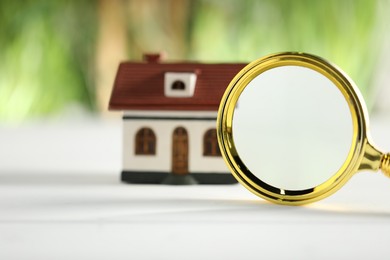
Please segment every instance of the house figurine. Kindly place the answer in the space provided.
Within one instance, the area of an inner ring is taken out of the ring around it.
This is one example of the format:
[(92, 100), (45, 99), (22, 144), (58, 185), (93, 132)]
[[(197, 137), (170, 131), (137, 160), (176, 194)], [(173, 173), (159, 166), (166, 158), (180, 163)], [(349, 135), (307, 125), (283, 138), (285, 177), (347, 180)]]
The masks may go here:
[(124, 62), (119, 65), (109, 103), (109, 110), (123, 110), (123, 168), (121, 176), (121, 180), (128, 183), (179, 184), (228, 184), (236, 182), (221, 157), (216, 135), (216, 120), (218, 107), (223, 94), (229, 83), (233, 78), (246, 64), (210, 64), (185, 62), (167, 63), (161, 62), (161, 55), (157, 54), (144, 55), (144, 62)]

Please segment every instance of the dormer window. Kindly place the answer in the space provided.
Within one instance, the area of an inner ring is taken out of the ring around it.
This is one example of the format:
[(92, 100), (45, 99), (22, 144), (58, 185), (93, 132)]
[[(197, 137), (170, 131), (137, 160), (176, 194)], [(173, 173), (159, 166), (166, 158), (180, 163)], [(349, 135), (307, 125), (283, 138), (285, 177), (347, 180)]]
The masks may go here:
[(190, 72), (167, 72), (165, 73), (164, 84), (164, 92), (165, 96), (170, 97), (192, 97), (194, 93), (196, 82), (196, 73)]

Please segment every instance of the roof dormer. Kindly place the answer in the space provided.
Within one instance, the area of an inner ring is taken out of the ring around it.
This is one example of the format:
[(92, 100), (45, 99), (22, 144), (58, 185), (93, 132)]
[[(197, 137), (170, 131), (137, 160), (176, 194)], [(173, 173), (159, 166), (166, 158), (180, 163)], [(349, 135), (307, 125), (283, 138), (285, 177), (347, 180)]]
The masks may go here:
[(165, 96), (170, 97), (192, 97), (194, 94), (197, 76), (196, 73), (190, 72), (167, 72), (165, 73), (164, 84), (164, 92)]

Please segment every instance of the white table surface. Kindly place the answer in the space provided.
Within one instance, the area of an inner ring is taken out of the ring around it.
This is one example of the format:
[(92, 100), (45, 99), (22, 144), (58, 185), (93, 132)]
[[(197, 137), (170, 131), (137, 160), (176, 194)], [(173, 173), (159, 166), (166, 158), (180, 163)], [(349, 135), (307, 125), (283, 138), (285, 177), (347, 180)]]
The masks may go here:
[[(274, 205), (257, 198), (240, 185), (172, 186), (123, 184), (119, 182), (121, 150), (121, 124), (119, 120), (99, 120), (86, 118), (53, 122), (33, 122), (18, 127), (6, 126), (0, 128), (0, 259), (217, 259), (390, 259), (390, 180), (379, 173), (364, 172), (356, 175), (339, 192), (324, 200), (304, 207), (294, 207)], [(390, 120), (377, 119), (372, 122), (372, 137), (384, 149), (390, 150)]]

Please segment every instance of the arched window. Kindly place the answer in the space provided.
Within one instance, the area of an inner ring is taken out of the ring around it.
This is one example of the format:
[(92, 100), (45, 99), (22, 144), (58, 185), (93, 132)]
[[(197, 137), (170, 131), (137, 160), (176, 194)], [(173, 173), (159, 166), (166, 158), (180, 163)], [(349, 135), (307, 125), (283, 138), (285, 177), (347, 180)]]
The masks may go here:
[(217, 141), (217, 136), (216, 129), (210, 129), (205, 132), (203, 140), (203, 155), (206, 156), (221, 156), (221, 154)]
[(154, 133), (152, 129), (148, 128), (141, 128), (137, 133), (135, 139), (135, 154), (138, 155), (155, 155), (156, 153), (156, 138)]
[(184, 82), (180, 80), (177, 80), (173, 82), (171, 86), (171, 89), (174, 90), (184, 90), (185, 88), (185, 84)]

